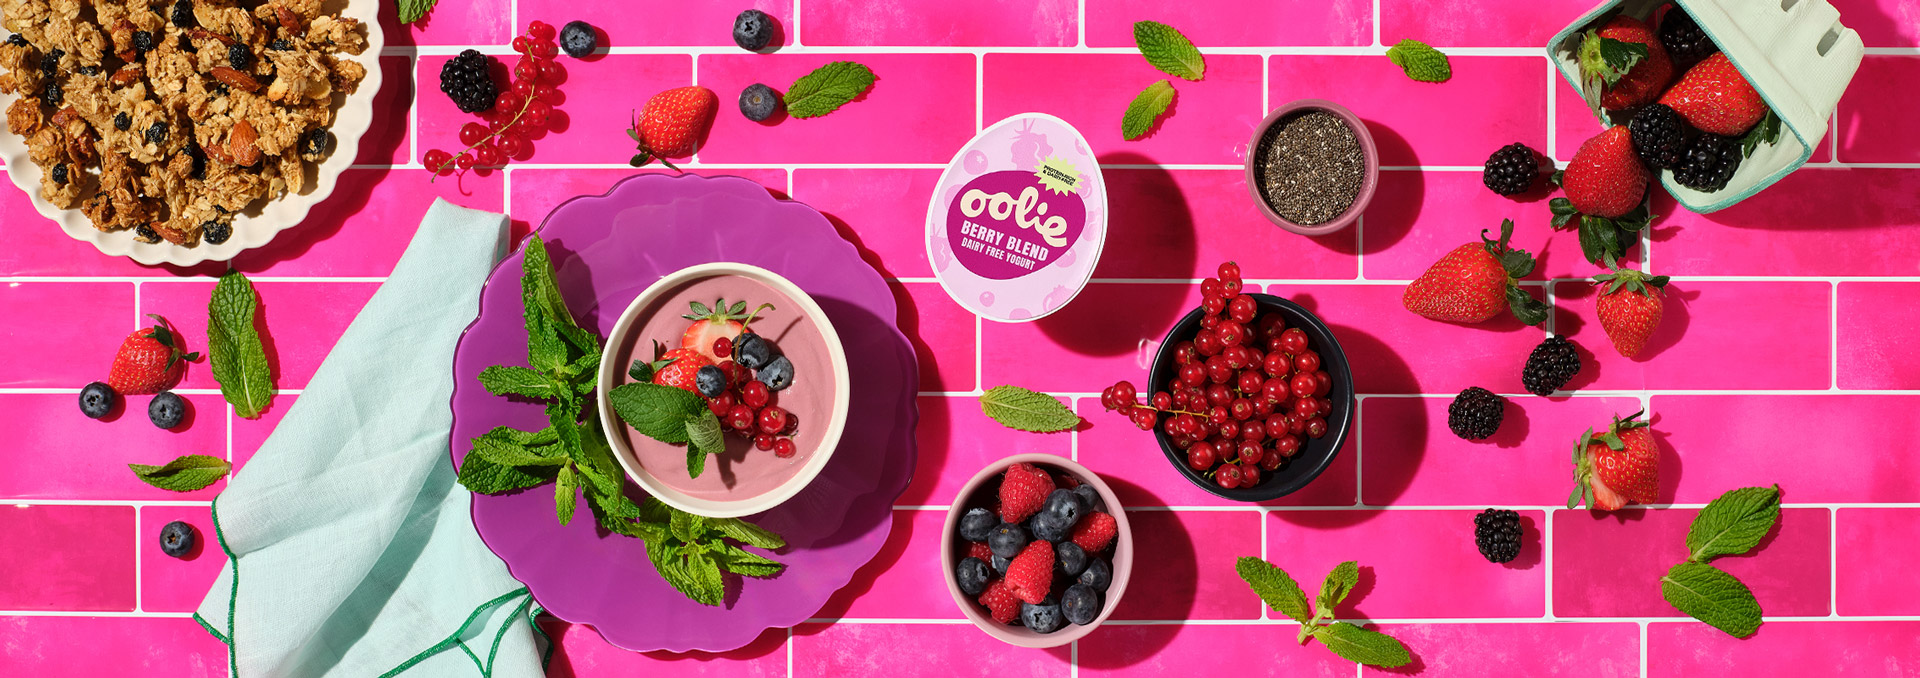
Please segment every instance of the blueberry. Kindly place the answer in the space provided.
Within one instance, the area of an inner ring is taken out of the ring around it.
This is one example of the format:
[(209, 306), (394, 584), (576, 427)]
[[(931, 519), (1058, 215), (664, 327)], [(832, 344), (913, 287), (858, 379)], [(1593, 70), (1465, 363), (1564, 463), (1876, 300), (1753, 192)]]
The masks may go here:
[(113, 119), (113, 125), (116, 130), (123, 131), (127, 131), (131, 125), (131, 117), (125, 112), (117, 112)]
[(1034, 515), (1029, 522), (1029, 528), (1034, 538), (1052, 542), (1059, 542), (1067, 540), (1071, 535), (1071, 525), (1063, 522), (1058, 517), (1043, 511)]
[(765, 120), (770, 117), (780, 108), (781, 102), (779, 93), (766, 85), (757, 83), (744, 88), (739, 98), (739, 107), (741, 112), (747, 119), (757, 122)]
[(780, 391), (791, 385), (793, 377), (793, 366), (789, 359), (784, 356), (774, 357), (765, 367), (760, 369), (756, 376), (757, 380), (765, 383), (770, 391)]
[(976, 596), (983, 592), (992, 576), (989, 565), (977, 558), (969, 557), (961, 560), (956, 567), (955, 575), (959, 588), (969, 596)]
[(228, 47), (228, 63), (233, 69), (245, 71), (252, 65), (252, 54), (248, 46), (242, 43), (236, 43)]
[(695, 376), (695, 385), (701, 395), (710, 398), (715, 398), (726, 392), (727, 388), (726, 375), (717, 365), (705, 365), (697, 370)]
[(135, 31), (132, 35), (132, 44), (136, 51), (143, 54), (152, 50), (156, 47), (155, 38), (153, 33), (148, 31)]
[(217, 221), (207, 221), (202, 226), (202, 240), (211, 245), (221, 245), (231, 237), (232, 232), (230, 224)]
[(177, 395), (169, 391), (158, 394), (149, 402), (148, 412), (150, 420), (156, 427), (164, 429), (171, 429), (180, 425), (185, 418), (187, 407), (185, 401)]
[(1010, 559), (996, 555), (993, 555), (991, 563), (994, 571), (1000, 575), (1005, 575), (1010, 565)]
[(1009, 559), (1016, 556), (1026, 547), (1030, 540), (1025, 530), (1019, 525), (1011, 523), (1001, 523), (990, 530), (987, 542), (990, 549), (996, 556)]
[(1021, 603), (1021, 621), (1029, 629), (1039, 633), (1052, 633), (1064, 627), (1065, 621), (1060, 607), (1050, 595), (1039, 604)]
[(1057, 524), (1063, 525), (1069, 530), (1078, 523), (1084, 512), (1085, 508), (1080, 498), (1071, 489), (1054, 489), (1047, 497), (1040, 513), (1051, 516)]
[(293, 49), (293, 44), (288, 40), (283, 38), (274, 40), (267, 45), (267, 49), (275, 51), (289, 51)]
[(83, 414), (89, 418), (99, 419), (109, 414), (114, 404), (116, 394), (112, 388), (103, 382), (93, 382), (84, 387), (80, 394), (79, 403)]
[(733, 39), (740, 48), (750, 51), (757, 51), (766, 47), (771, 41), (774, 26), (772, 18), (764, 12), (756, 9), (749, 9), (737, 15), (733, 28)]
[(24, 47), (29, 45), (29, 42), (23, 36), (16, 33), (8, 36), (6, 39), (6, 43), (10, 45), (20, 46)]
[(597, 35), (593, 28), (585, 22), (576, 20), (570, 22), (563, 27), (559, 36), (561, 47), (570, 56), (577, 58), (583, 58), (591, 54), (597, 48)]
[(51, 173), (51, 177), (56, 184), (67, 184), (69, 177), (69, 168), (67, 163), (59, 163), (53, 169)]
[(1100, 559), (1092, 559), (1078, 578), (1079, 583), (1086, 585), (1100, 591), (1105, 591), (1111, 583), (1111, 568), (1107, 561)]
[(154, 122), (144, 133), (145, 138), (148, 142), (156, 144), (164, 143), (167, 137), (168, 130), (164, 122)]
[(773, 353), (771, 344), (757, 334), (748, 333), (740, 336), (734, 343), (734, 359), (743, 367), (751, 369), (758, 369), (772, 361)]
[(180, 0), (171, 7), (170, 21), (173, 25), (180, 28), (189, 28), (194, 24), (195, 18), (192, 11), (190, 0)]
[(300, 150), (303, 155), (312, 156), (323, 156), (331, 145), (331, 138), (326, 128), (314, 128), (301, 137), (301, 142)]
[(1056, 564), (1058, 570), (1068, 578), (1076, 577), (1085, 569), (1088, 563), (1088, 557), (1082, 548), (1071, 541), (1062, 541), (1055, 544)]
[(990, 510), (983, 508), (974, 508), (965, 513), (959, 523), (959, 534), (962, 539), (971, 542), (984, 542), (998, 523), (998, 519)]
[(1091, 623), (1099, 614), (1101, 607), (1099, 594), (1092, 588), (1084, 584), (1076, 584), (1067, 588), (1061, 598), (1061, 606), (1065, 617), (1074, 624), (1083, 625)]
[(1106, 512), (1106, 506), (1096, 490), (1090, 485), (1082, 484), (1072, 489), (1073, 493), (1080, 497), (1082, 506), (1085, 512)]
[(160, 544), (162, 552), (166, 555), (178, 558), (183, 558), (192, 550), (196, 540), (196, 532), (192, 526), (182, 521), (173, 521), (164, 526), (160, 535)]

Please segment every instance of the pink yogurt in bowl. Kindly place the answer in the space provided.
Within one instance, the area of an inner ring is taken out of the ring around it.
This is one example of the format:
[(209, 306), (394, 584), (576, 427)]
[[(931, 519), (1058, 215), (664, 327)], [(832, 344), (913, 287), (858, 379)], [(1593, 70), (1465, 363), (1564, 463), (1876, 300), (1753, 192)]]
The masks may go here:
[[(806, 486), (826, 464), (840, 438), (849, 402), (849, 380), (843, 348), (829, 320), (809, 296), (778, 274), (752, 265), (724, 262), (691, 266), (664, 277), (636, 297), (612, 328), (598, 376), (598, 403), (608, 442), (629, 477), (651, 495), (676, 508), (707, 517), (737, 517), (761, 512), (783, 503)], [(682, 334), (693, 321), (682, 317), (695, 301), (711, 306), (720, 298), (730, 305), (745, 300), (749, 309), (772, 303), (753, 318), (750, 328), (794, 364), (792, 385), (774, 393), (772, 401), (799, 422), (793, 436), (797, 454), (788, 459), (754, 447), (749, 439), (732, 432), (725, 433), (725, 453), (707, 455), (699, 478), (689, 477), (686, 444), (667, 444), (644, 435), (619, 420), (607, 395), (618, 386), (636, 381), (627, 372), (633, 360), (653, 361), (656, 342), (667, 349), (680, 348)]]

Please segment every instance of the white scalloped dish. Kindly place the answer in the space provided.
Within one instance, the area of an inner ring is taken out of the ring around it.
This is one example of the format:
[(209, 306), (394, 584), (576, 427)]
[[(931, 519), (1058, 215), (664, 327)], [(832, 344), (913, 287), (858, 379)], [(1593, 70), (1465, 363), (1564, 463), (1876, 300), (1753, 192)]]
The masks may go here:
[[(38, 187), (43, 169), (30, 160), (25, 139), (0, 128), (0, 159), (5, 161), (7, 178), (30, 199), (36, 210), (76, 240), (88, 242), (106, 255), (127, 257), (145, 265), (168, 264), (187, 266), (209, 261), (227, 261), (245, 250), (266, 245), (279, 233), (302, 222), (312, 208), (333, 193), (338, 176), (354, 162), (361, 138), (372, 123), (371, 100), (383, 82), (378, 60), (385, 42), (378, 18), (380, 3), (372, 0), (348, 1), (338, 15), (359, 20), (366, 33), (367, 47), (360, 55), (339, 54), (364, 66), (367, 74), (352, 95), (334, 94), (333, 151), (314, 167), (314, 178), (302, 193), (291, 193), (276, 199), (258, 202), (233, 220), (231, 238), (217, 246), (202, 242), (189, 248), (163, 241), (156, 243), (139, 242), (131, 230), (108, 232), (96, 230), (81, 209), (60, 209), (41, 197)], [(20, 93), (0, 94), (0, 112), (19, 98)], [(16, 225), (16, 228), (46, 228), (46, 224)], [(336, 2), (327, 2), (327, 11), (335, 10)]]

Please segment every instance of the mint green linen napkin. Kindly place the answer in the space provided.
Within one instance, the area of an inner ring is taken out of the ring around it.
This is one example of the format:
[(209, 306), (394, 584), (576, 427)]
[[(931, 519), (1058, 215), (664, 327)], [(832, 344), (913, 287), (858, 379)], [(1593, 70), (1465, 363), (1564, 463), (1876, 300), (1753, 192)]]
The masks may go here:
[(462, 676), (541, 677), (547, 642), (530, 621), (538, 611), (527, 590), (480, 540), (471, 521), (469, 492), (457, 483), (449, 452), (453, 355), (456, 343), (475, 315), (482, 283), (506, 248), (507, 218), (435, 200), (394, 271), (353, 322), (268, 439), (213, 502), (216, 537), (229, 558), (194, 618), (228, 646), (233, 676)]

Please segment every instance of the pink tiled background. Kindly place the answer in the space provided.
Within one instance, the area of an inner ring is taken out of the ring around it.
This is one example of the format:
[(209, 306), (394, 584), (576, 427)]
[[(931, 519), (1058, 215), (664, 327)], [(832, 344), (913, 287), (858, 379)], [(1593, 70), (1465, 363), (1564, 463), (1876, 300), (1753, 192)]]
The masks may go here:
[[(304, 225), (233, 261), (259, 288), (282, 392), (262, 420), (234, 418), (202, 364), (181, 388), (193, 411), (187, 427), (159, 432), (134, 408), (98, 423), (73, 411), (78, 388), (104, 376), (114, 346), (150, 312), (170, 316), (199, 350), (212, 266), (154, 269), (99, 255), (42, 220), (16, 190), (0, 191), (9, 247), (0, 248), (0, 334), (12, 358), (0, 362), (0, 536), (0, 676), (223, 675), (224, 648), (187, 618), (222, 563), (217, 547), (177, 560), (158, 553), (159, 526), (183, 519), (209, 535), (212, 489), (177, 495), (138, 484), (123, 466), (203, 452), (246, 463), (400, 254), (432, 197), (511, 214), (522, 234), (565, 198), (598, 193), (629, 174), (623, 124), (654, 90), (694, 83), (715, 89), (723, 105), (691, 172), (744, 176), (823, 211), (891, 283), (921, 366), (919, 462), (881, 554), (809, 622), (723, 654), (630, 653), (605, 644), (591, 628), (545, 620), (559, 644), (550, 676), (935, 676), (1386, 675), (1294, 643), (1292, 623), (1273, 618), (1230, 570), (1236, 556), (1263, 555), (1311, 584), (1340, 560), (1359, 559), (1362, 583), (1340, 617), (1373, 622), (1407, 643), (1416, 663), (1393, 675), (1920, 676), (1920, 588), (1907, 565), (1920, 538), (1920, 441), (1908, 428), (1920, 398), (1920, 128), (1912, 80), (1920, 74), (1920, 0), (1833, 0), (1870, 52), (1810, 165), (1744, 205), (1702, 217), (1657, 200), (1658, 221), (1633, 259), (1674, 277), (1666, 322), (1641, 360), (1617, 358), (1597, 326), (1576, 239), (1550, 230), (1544, 200), (1508, 201), (1481, 188), (1476, 168), (1495, 147), (1521, 140), (1565, 161), (1596, 126), (1538, 49), (1590, 0), (1184, 0), (760, 0), (668, 2), (645, 10), (553, 0), (444, 1), (421, 27), (387, 23), (386, 87), (373, 98), (382, 126), (360, 142), (356, 166)], [(1100, 410), (1093, 395), (1115, 380), (1143, 378), (1141, 349), (1198, 299), (1192, 283), (1232, 256), (1255, 288), (1291, 297), (1324, 316), (1353, 358), (1361, 400), (1353, 435), (1328, 471), (1304, 491), (1260, 506), (1224, 502), (1171, 472), (1149, 438)], [(926, 197), (945, 163), (977, 129), (1026, 110), (1052, 113), (1078, 126), (1102, 160), (1113, 201), (1112, 236), (1090, 287), (1065, 311), (1030, 325), (983, 324), (950, 302), (933, 278), (921, 242)], [(1109, 624), (1073, 646), (1047, 651), (1016, 650), (970, 628), (936, 582), (939, 521), (960, 484), (982, 466), (1019, 451), (1073, 457), (1109, 479), (1127, 505), (1139, 547), (1133, 583)], [(515, 168), (429, 182), (420, 154), (452, 145), (462, 117), (436, 89), (439, 64), (469, 46), (500, 56), (527, 20), (596, 22), (613, 52), (564, 65), (562, 116)], [(1271, 107), (1302, 96), (1339, 100), (1368, 122), (1388, 169), (1360, 227), (1312, 240), (1268, 226), (1250, 204), (1240, 167), (1251, 128)], [(1507, 318), (1472, 328), (1429, 322), (1399, 308), (1400, 289), (1434, 259), (1505, 218), (1542, 263), (1526, 285), (1558, 303), (1552, 329), (1581, 343), (1586, 366), (1568, 398), (1525, 395), (1518, 368), (1541, 334)], [(1753, 587), (1768, 618), (1756, 637), (1740, 641), (1681, 617), (1658, 597), (1657, 575), (1682, 557), (1686, 526), (1702, 505), (1730, 487), (1778, 482), (1786, 489), (1781, 527), (1759, 552), (1721, 562)], [(1582, 429), (1648, 407), (1664, 454), (1657, 505), (1602, 516), (1565, 509), (1568, 447)], [(1205, 82), (1178, 81), (1174, 112), (1145, 140), (1123, 142), (1117, 131), (1124, 103), (1159, 75), (1132, 51), (1130, 24), (1145, 18), (1177, 25), (1207, 53)], [(835, 58), (869, 63), (880, 80), (863, 99), (821, 120), (747, 123), (731, 103), (747, 83), (783, 84)], [(1000, 428), (978, 412), (978, 394), (1009, 382), (1067, 397), (1091, 424), (1074, 433), (1037, 437)], [(1445, 430), (1447, 397), (1474, 384), (1511, 396), (1506, 424), (1493, 440), (1467, 444)], [(1520, 560), (1486, 564), (1471, 544), (1471, 513), (1490, 506), (1520, 510), (1527, 536)], [(1453, 51), (1454, 80), (1441, 86), (1408, 81), (1382, 54), (1404, 37)], [(777, 53), (747, 54), (730, 45), (730, 17), (752, 5), (782, 24)]]

